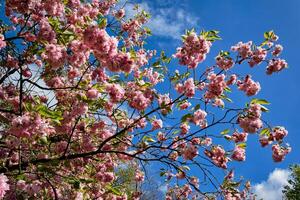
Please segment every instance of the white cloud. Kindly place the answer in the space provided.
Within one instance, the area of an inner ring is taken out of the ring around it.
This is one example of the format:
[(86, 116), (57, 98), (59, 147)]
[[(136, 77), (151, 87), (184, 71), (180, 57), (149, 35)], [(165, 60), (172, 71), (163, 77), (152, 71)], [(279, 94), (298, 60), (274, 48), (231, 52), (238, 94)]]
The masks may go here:
[[(152, 16), (150, 20), (146, 25), (151, 29), (153, 34), (158, 36), (167, 37), (175, 39), (181, 39), (181, 35), (184, 34), (185, 29), (188, 29), (194, 27), (198, 24), (199, 18), (195, 16), (190, 13), (183, 7), (179, 3), (171, 2), (165, 2), (164, 5), (161, 1), (155, 0), (157, 1), (155, 4), (151, 3), (143, 2), (139, 4), (140, 8), (150, 12), (151, 16)], [(134, 4), (127, 4), (125, 8), (127, 17), (129, 18), (135, 15), (136, 12), (132, 10)]]
[(256, 194), (258, 198), (256, 199), (271, 200), (282, 200), (282, 190), (285, 185), (288, 184), (287, 179), (288, 181), (289, 173), (290, 175), (289, 170), (285, 169), (275, 169), (274, 171), (270, 173), (268, 178), (267, 180), (255, 185), (254, 186), (253, 190), (255, 194)]

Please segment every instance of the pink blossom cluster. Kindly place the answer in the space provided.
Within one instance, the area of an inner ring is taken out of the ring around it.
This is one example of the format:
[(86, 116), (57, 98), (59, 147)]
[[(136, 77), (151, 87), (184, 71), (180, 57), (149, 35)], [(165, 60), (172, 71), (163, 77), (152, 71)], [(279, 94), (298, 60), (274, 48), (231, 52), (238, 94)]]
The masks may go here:
[(272, 55), (275, 56), (279, 56), (281, 53), (283, 49), (282, 45), (277, 44), (277, 45), (274, 46), (274, 50), (272, 51)]
[(264, 61), (267, 55), (267, 50), (261, 47), (257, 47), (253, 52), (251, 58), (248, 63), (249, 63), (250, 67), (254, 67), (252, 66), (258, 65), (263, 61)]
[(192, 122), (199, 126), (203, 127), (202, 128), (206, 127), (207, 124), (206, 119), (207, 114), (204, 110), (198, 109), (200, 110), (195, 111), (191, 120), (192, 120)]
[(151, 102), (150, 99), (147, 98), (143, 93), (139, 91), (134, 91), (136, 92), (131, 93), (131, 97), (132, 95), (133, 97), (130, 102), (130, 106), (139, 110), (143, 110), (147, 108)]
[(173, 195), (175, 195), (175, 198), (178, 199), (188, 199), (189, 195), (191, 195), (193, 190), (192, 189), (190, 185), (188, 184), (183, 185), (182, 187), (178, 187), (178, 186), (173, 189), (169, 189), (169, 191), (167, 191), (166, 198), (164, 199), (169, 200), (174, 200)]
[(278, 144), (276, 144), (272, 146), (272, 153), (273, 151), (272, 157), (275, 162), (281, 162), (285, 157), (291, 150), (291, 148), (289, 147), (283, 147)]
[(264, 147), (274, 142), (274, 141), (281, 142), (282, 142), (284, 138), (288, 135), (288, 131), (283, 127), (279, 126), (277, 126), (272, 129), (272, 132), (267, 135), (261, 136), (260, 139), (261, 146)]
[(148, 88), (145, 90), (140, 89), (140, 86), (133, 82), (129, 82), (127, 85), (127, 88), (130, 89), (130, 90), (126, 92), (126, 97), (128, 98), (129, 104), (130, 106), (139, 110), (144, 110), (150, 105), (154, 98), (153, 93), (153, 91), (149, 88)]
[(213, 146), (211, 150), (205, 150), (205, 155), (212, 159), (213, 163), (217, 166), (226, 169), (227, 167), (227, 163), (229, 160), (227, 156), (226, 155), (226, 151), (220, 146)]
[(50, 43), (57, 43), (57, 41), (56, 36), (57, 36), (55, 31), (54, 31), (49, 23), (48, 19), (46, 18), (44, 18), (39, 21), (39, 28), (38, 39), (42, 41), (46, 41)]
[(190, 126), (186, 123), (182, 123), (180, 126), (181, 131), (181, 135), (183, 135), (187, 134), (190, 128)]
[(236, 44), (237, 45), (231, 47), (231, 50), (235, 52), (238, 52), (242, 59), (246, 59), (252, 56), (252, 41), (250, 41), (246, 43), (240, 42)]
[(177, 53), (173, 56), (179, 59), (179, 63), (182, 65), (186, 65), (189, 67), (187, 68), (195, 69), (198, 65), (199, 63), (203, 62), (206, 58), (206, 54), (208, 54), (210, 50), (210, 48), (212, 44), (211, 42), (206, 40), (203, 36), (198, 36), (195, 32), (191, 32), (186, 38), (183, 43), (182, 47), (177, 48)]
[(161, 79), (161, 74), (159, 72), (155, 71), (151, 68), (147, 69), (145, 69), (145, 73), (146, 77), (150, 80), (150, 83), (154, 85), (158, 84), (158, 83), (163, 81), (162, 77)]
[(249, 108), (247, 110), (245, 115), (240, 115), (238, 118), (238, 122), (240, 126), (245, 132), (250, 133), (254, 133), (258, 131), (263, 125), (261, 119), (260, 120), (261, 114), (261, 106), (258, 104), (250, 104)]
[(63, 16), (64, 12), (64, 7), (63, 3), (59, 0), (46, 0), (42, 3), (43, 5), (42, 6), (48, 14), (48, 15), (53, 16)]
[(106, 0), (100, 1), (96, 0), (98, 1), (93, 1), (97, 3), (95, 6), (99, 7), (99, 12), (103, 14), (104, 15), (108, 15), (111, 7), (112, 7), (118, 2), (115, 0)]
[(114, 84), (116, 83), (112, 84), (107, 84), (106, 89), (106, 90), (110, 97), (111, 102), (114, 103), (120, 102), (123, 98), (125, 94), (125, 90), (118, 84)]
[(208, 99), (212, 99), (220, 97), (223, 93), (227, 85), (225, 81), (225, 75), (223, 74), (218, 75), (214, 73), (210, 73), (207, 78), (209, 81), (207, 88), (207, 90), (205, 94), (205, 98)]
[(216, 60), (216, 64), (219, 68), (224, 70), (228, 70), (233, 67), (234, 63), (234, 60), (233, 62), (232, 58), (224, 56), (219, 56), (221, 55), (217, 56), (215, 60)]
[(194, 79), (192, 78), (190, 78), (186, 80), (183, 85), (179, 83), (177, 84), (175, 88), (176, 88), (177, 92), (182, 93), (183, 93), (188, 97), (193, 97), (195, 94), (195, 88)]
[(190, 105), (191, 107), (191, 103), (187, 101), (183, 102), (183, 103), (179, 105), (180, 110), (184, 110), (188, 108)]
[(156, 119), (152, 121), (152, 130), (154, 130), (161, 129), (163, 127), (163, 123), (161, 119)]
[(162, 114), (166, 114), (170, 112), (171, 111), (173, 106), (172, 101), (172, 100), (169, 95), (170, 94), (159, 94), (158, 99), (157, 98), (159, 106), (163, 107), (162, 108), (161, 110)]
[(76, 27), (76, 24), (85, 24), (89, 22), (89, 20), (94, 19), (96, 18), (99, 12), (102, 8), (100, 6), (97, 1), (92, 1), (91, 4), (82, 4), (80, 1), (76, 0), (71, 0), (73, 1), (68, 1), (68, 6), (70, 6), (72, 8), (73, 12), (71, 13), (66, 15), (66, 19), (69, 24), (71, 24), (71, 27), (74, 28)]
[(267, 68), (267, 74), (271, 75), (272, 73), (281, 71), (282, 70), (288, 67), (288, 65), (286, 61), (282, 59), (273, 59), (269, 61)]
[(67, 57), (66, 50), (63, 46), (52, 44), (48, 44), (45, 49), (45, 51), (42, 55), (42, 58), (46, 60), (49, 64), (52, 69), (57, 69), (63, 66), (66, 60), (66, 55)]
[(144, 181), (144, 173), (143, 172), (138, 170), (137, 172), (136, 170), (135, 177), (135, 181), (140, 182)]
[(86, 94), (86, 96), (90, 99), (96, 99), (98, 97), (99, 93), (97, 89), (91, 88), (93, 89), (89, 89)]
[(233, 151), (231, 158), (234, 160), (239, 161), (245, 161), (246, 158), (245, 153), (245, 149), (242, 147), (238, 146), (237, 145)]
[(240, 133), (236, 132), (234, 132), (231, 138), (235, 143), (244, 142), (248, 141), (247, 140), (248, 133), (244, 132)]
[(68, 60), (71, 65), (75, 67), (79, 67), (86, 63), (90, 55), (89, 49), (87, 47), (82, 41), (75, 40), (70, 43), (69, 48), (72, 52), (72, 53), (73, 54), (69, 55)]
[(118, 20), (122, 19), (125, 15), (125, 9), (119, 9), (118, 11), (114, 11), (113, 14)]
[(25, 113), (24, 115), (16, 117), (11, 121), (12, 126), (9, 130), (9, 133), (18, 137), (31, 137), (34, 135), (41, 135), (39, 136), (45, 135), (49, 135), (54, 132), (55, 132), (53, 126), (52, 126), (38, 115), (33, 116), (35, 117), (30, 116), (30, 113)]
[(6, 47), (6, 42), (4, 41), (4, 37), (1, 33), (0, 35), (0, 50), (5, 47)]
[(0, 199), (3, 199), (5, 195), (10, 188), (9, 184), (7, 183), (8, 181), (8, 179), (6, 175), (2, 174), (0, 174)]
[(182, 157), (186, 160), (193, 160), (197, 155), (198, 157), (199, 152), (198, 154), (198, 149), (195, 145), (189, 144), (191, 145), (187, 145), (183, 150), (182, 153)]
[(244, 80), (238, 80), (237, 83), (238, 89), (245, 92), (247, 96), (251, 96), (255, 95), (259, 92), (261, 88), (259, 82), (256, 82), (252, 80), (250, 75), (247, 75)]

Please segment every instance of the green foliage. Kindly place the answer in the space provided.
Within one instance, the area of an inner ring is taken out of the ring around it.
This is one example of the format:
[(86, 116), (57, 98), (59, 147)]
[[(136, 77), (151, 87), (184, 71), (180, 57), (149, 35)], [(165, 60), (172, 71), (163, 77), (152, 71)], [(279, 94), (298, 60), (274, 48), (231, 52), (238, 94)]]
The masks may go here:
[(131, 192), (135, 190), (136, 185), (135, 178), (135, 168), (129, 164), (125, 165), (124, 163), (124, 165), (120, 165), (116, 170), (116, 174), (117, 178), (116, 179), (112, 184), (109, 189), (110, 189), (112, 193), (116, 193), (121, 192), (121, 190), (125, 192), (129, 198), (131, 196)]
[(290, 167), (291, 175), (289, 180), (288, 181), (289, 185), (287, 185), (285, 186), (283, 191), (284, 199), (289, 200), (300, 200), (300, 166), (298, 165), (294, 165)]

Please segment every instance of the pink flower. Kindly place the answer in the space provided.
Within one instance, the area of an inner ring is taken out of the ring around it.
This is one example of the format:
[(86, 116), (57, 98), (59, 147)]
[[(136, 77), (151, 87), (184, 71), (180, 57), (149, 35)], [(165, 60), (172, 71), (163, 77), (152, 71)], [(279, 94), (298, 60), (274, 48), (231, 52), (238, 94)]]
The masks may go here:
[(0, 35), (0, 50), (5, 47), (6, 47), (6, 42), (4, 41), (4, 37), (1, 33)]
[(239, 124), (241, 128), (243, 128), (244, 131), (248, 133), (254, 133), (258, 131), (258, 129), (262, 128), (263, 125), (261, 119), (260, 121), (261, 113), (261, 106), (258, 104), (251, 104), (249, 109), (247, 111), (245, 116), (239, 116), (238, 121)]
[(246, 96), (251, 96), (255, 95), (259, 92), (261, 88), (259, 83), (252, 80), (250, 75), (247, 75), (243, 81), (240, 81), (240, 79), (237, 83), (238, 89), (242, 90), (243, 91), (248, 95)]
[(267, 55), (267, 50), (263, 48), (259, 47), (258, 46), (254, 52), (253, 50), (253, 53), (249, 62), (248, 62), (250, 66), (251, 67), (252, 67), (259, 64), (263, 61), (264, 61)]
[(198, 125), (202, 126), (206, 124), (206, 120), (205, 120), (207, 113), (204, 111), (200, 109), (195, 112), (194, 113), (192, 120), (196, 125)]
[(234, 132), (232, 136), (233, 141), (236, 143), (248, 141), (247, 140), (248, 133), (244, 132), (240, 133), (236, 132)]
[(163, 125), (163, 124), (162, 120), (158, 119), (154, 119), (156, 120), (153, 120), (152, 125), (152, 130), (154, 130), (161, 129)]
[(288, 65), (286, 61), (282, 59), (273, 59), (271, 60), (270, 60), (267, 67), (267, 72), (265, 72), (269, 75), (270, 75), (275, 72), (278, 72), (288, 67)]
[(245, 159), (245, 149), (239, 146), (236, 146), (231, 157), (233, 160), (240, 161), (244, 161)]
[(274, 137), (276, 140), (276, 141), (280, 141), (285, 137), (287, 136), (288, 132), (284, 127), (276, 127), (274, 128), (272, 133)]
[(167, 114), (172, 110), (173, 103), (172, 105), (171, 102), (172, 104), (172, 100), (169, 96), (169, 94), (165, 94), (163, 95), (159, 94), (158, 100), (158, 104), (162, 107), (164, 108), (162, 109), (161, 110), (162, 114), (166, 115)]
[(116, 18), (118, 19), (122, 19), (125, 15), (125, 10), (123, 9), (122, 9), (118, 10), (118, 11), (113, 13)]
[(0, 199), (3, 199), (6, 193), (9, 189), (10, 188), (8, 182), (7, 184), (8, 180), (7, 176), (2, 173), (1, 175), (0, 173)]
[(145, 94), (140, 91), (135, 91), (130, 94), (131, 98), (129, 103), (130, 106), (139, 110), (143, 110), (147, 108), (151, 102), (151, 100), (145, 96)]
[(283, 48), (282, 45), (278, 45), (280, 44), (276, 45), (275, 46), (273, 52), (272, 50), (272, 55), (275, 56), (280, 56), (278, 55), (282, 52)]
[(96, 89), (89, 89), (87, 92), (87, 97), (90, 99), (96, 99), (98, 96), (98, 90)]
[(218, 98), (216, 98), (214, 103), (213, 104), (214, 106), (221, 107), (223, 108), (224, 106), (224, 101), (222, 99)]
[(221, 56), (217, 56), (216, 59), (216, 64), (220, 69), (227, 70), (233, 67), (234, 63), (232, 59), (229, 57)]
[(262, 147), (264, 147), (272, 143), (273, 142), (269, 140), (269, 137), (263, 136), (264, 137), (260, 137), (259, 141)]
[(166, 139), (166, 137), (164, 133), (160, 132), (159, 133), (158, 131), (157, 136), (158, 141), (165, 141)]
[(228, 85), (232, 85), (236, 83), (237, 77), (234, 73), (233, 75), (231, 75), (229, 79), (226, 83)]
[(280, 144), (276, 144), (272, 146), (272, 152), (273, 152), (272, 156), (274, 161), (277, 162), (282, 162), (280, 161), (284, 160), (285, 156), (291, 151), (291, 148), (289, 147), (285, 148), (279, 145)]
[(106, 86), (106, 90), (108, 93), (112, 102), (115, 103), (116, 103), (122, 100), (124, 96), (125, 92), (123, 88), (118, 84), (109, 84)]
[(183, 42), (183, 46), (179, 48), (177, 48), (177, 53), (173, 56), (179, 59), (179, 63), (182, 65), (187, 65), (189, 69), (190, 68), (192, 69), (196, 68), (198, 64), (204, 61), (206, 57), (206, 54), (209, 53), (212, 43), (209, 41), (205, 40), (202, 36), (197, 36), (196, 32), (191, 32), (186, 38)]
[(252, 45), (252, 41), (248, 41), (250, 42), (244, 43), (240, 42), (234, 46), (231, 47), (231, 50), (234, 51), (238, 52), (240, 56), (244, 59), (248, 58), (248, 57), (252, 56), (252, 52), (253, 53), (251, 49)]
[(115, 178), (114, 173), (112, 172), (98, 172), (96, 175), (96, 176), (99, 180), (100, 181), (104, 183), (108, 183), (113, 181)]
[(186, 80), (184, 84), (184, 88), (185, 94), (187, 97), (193, 97), (195, 94), (195, 86), (193, 78), (190, 78)]
[(183, 153), (183, 155), (182, 155), (185, 160), (192, 160), (199, 154), (198, 151), (197, 147), (194, 145), (188, 145), (188, 146), (184, 148)]
[(180, 104), (179, 108), (182, 110), (187, 109), (190, 105), (191, 107), (191, 103), (187, 101), (185, 102), (181, 104)]
[(137, 169), (135, 176), (135, 181), (140, 182), (144, 181), (144, 173), (138, 170)]
[(67, 56), (65, 47), (58, 45), (53, 44), (49, 44), (45, 47), (45, 51), (42, 55), (42, 58), (46, 60), (53, 69), (57, 69), (61, 67), (64, 63), (66, 59), (66, 55)]
[(217, 166), (226, 169), (227, 167), (227, 163), (229, 159), (225, 156), (226, 152), (221, 146), (213, 146), (211, 150), (212, 151), (206, 150), (204, 151), (205, 155), (212, 159), (213, 163)]
[(180, 126), (181, 131), (181, 135), (185, 135), (187, 132), (188, 134), (188, 132), (190, 128), (190, 126), (186, 123), (182, 123)]
[(223, 94), (224, 90), (227, 86), (226, 82), (225, 81), (225, 75), (223, 74), (217, 75), (214, 73), (212, 73), (208, 75), (207, 78), (209, 81), (208, 87), (206, 92), (205, 94), (205, 98), (208, 99), (212, 99), (220, 97)]

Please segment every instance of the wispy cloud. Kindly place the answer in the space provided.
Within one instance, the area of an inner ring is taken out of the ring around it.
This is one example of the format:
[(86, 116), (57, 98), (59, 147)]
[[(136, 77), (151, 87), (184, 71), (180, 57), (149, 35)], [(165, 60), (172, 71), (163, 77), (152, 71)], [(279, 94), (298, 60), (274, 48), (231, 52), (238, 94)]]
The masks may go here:
[(289, 170), (285, 169), (275, 169), (274, 171), (270, 173), (268, 178), (267, 180), (255, 185), (254, 186), (254, 192), (257, 196), (258, 198), (256, 199), (271, 200), (282, 200), (282, 191), (284, 186), (288, 184), (287, 179), (288, 181), (289, 173), (290, 175)]
[[(147, 25), (152, 31), (154, 35), (164, 37), (175, 39), (181, 39), (181, 35), (184, 33), (185, 29), (190, 28), (197, 26), (198, 22), (199, 22), (199, 18), (195, 16), (186, 9), (183, 5), (183, 1), (154, 0), (155, 1), (144, 1), (141, 3), (139, 3), (141, 9), (148, 11), (152, 16), (150, 20)], [(128, 17), (134, 16), (134, 10), (132, 12), (133, 4), (129, 4), (126, 6), (127, 16)]]

